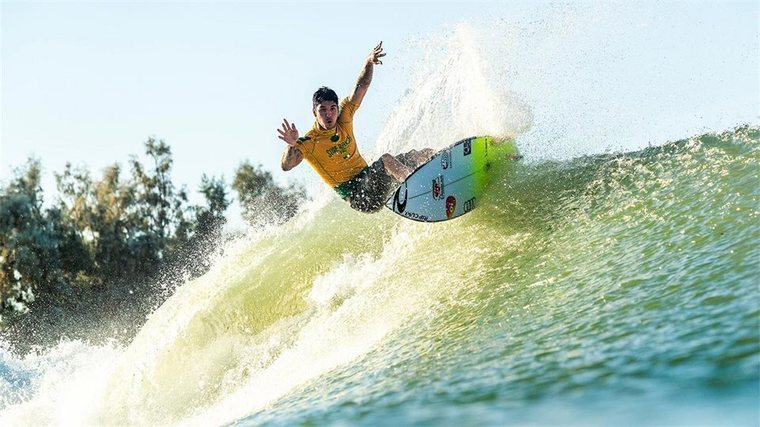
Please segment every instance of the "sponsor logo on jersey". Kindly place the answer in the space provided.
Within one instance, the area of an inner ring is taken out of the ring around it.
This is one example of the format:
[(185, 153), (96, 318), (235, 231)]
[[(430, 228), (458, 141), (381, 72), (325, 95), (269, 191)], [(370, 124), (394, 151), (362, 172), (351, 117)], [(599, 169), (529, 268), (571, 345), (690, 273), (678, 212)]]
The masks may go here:
[(445, 206), (446, 210), (446, 215), (448, 219), (451, 219), (454, 214), (456, 207), (457, 202), (455, 196), (451, 195), (446, 198)]
[(326, 154), (331, 158), (336, 154), (341, 154), (341, 157), (348, 159), (350, 156), (348, 152), (348, 147), (351, 142), (351, 138), (349, 135), (344, 141), (327, 149)]

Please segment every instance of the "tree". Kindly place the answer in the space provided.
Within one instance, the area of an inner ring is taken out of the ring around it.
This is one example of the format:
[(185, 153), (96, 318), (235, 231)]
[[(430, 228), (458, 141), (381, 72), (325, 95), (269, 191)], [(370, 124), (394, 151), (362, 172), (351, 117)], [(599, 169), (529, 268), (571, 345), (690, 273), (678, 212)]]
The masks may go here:
[(58, 282), (60, 264), (58, 251), (59, 241), (55, 233), (55, 224), (51, 224), (42, 209), (43, 199), (40, 185), (41, 167), (38, 159), (29, 159), (25, 168), (17, 169), (10, 183), (0, 191), (0, 294), (3, 299), (3, 306), (12, 308), (18, 311), (26, 311), (26, 303), (34, 301), (34, 292), (38, 289), (47, 290)]
[[(53, 306), (87, 304), (109, 298), (123, 302), (127, 291), (140, 290), (143, 300), (128, 298), (138, 304), (155, 303), (155, 299), (167, 296), (169, 292), (154, 293), (156, 284), (165, 292), (182, 282), (187, 275), (198, 276), (208, 271), (211, 255), (224, 239), (225, 213), (231, 202), (227, 185), (222, 177), (202, 176), (199, 190), (205, 198), (204, 206), (189, 206), (186, 191), (175, 186), (171, 179), (172, 159), (170, 147), (163, 141), (149, 138), (144, 145), (148, 161), (146, 166), (135, 156), (130, 157), (128, 175), (116, 163), (105, 168), (100, 178), (93, 178), (87, 169), (67, 164), (61, 174), (55, 174), (58, 198), (49, 208), (43, 209), (40, 161), (31, 158), (24, 167), (17, 169), (8, 184), (0, 188), (0, 307), (24, 312), (37, 295)], [(256, 226), (283, 222), (293, 216), (306, 197), (305, 190), (299, 186), (280, 187), (268, 172), (245, 161), (238, 169), (232, 186), (237, 192), (247, 221)]]
[(204, 173), (201, 180), (200, 192), (205, 196), (206, 206), (195, 206), (195, 225), (187, 249), (183, 253), (185, 265), (192, 277), (200, 276), (210, 268), (212, 254), (219, 246), (223, 239), (223, 228), (226, 223), (225, 212), (231, 202), (227, 197), (227, 187), (223, 177), (209, 177)]
[(89, 172), (83, 168), (74, 169), (71, 164), (67, 162), (63, 174), (54, 174), (56, 180), (59, 197), (57, 206), (50, 210), (51, 215), (55, 216), (56, 234), (61, 237), (60, 255), (62, 265), (69, 277), (75, 277), (81, 272), (87, 274), (94, 274), (96, 266), (93, 254), (94, 239), (85, 237), (86, 233), (92, 234), (97, 227), (93, 226), (93, 217), (91, 213), (91, 203), (92, 182)]
[(260, 226), (268, 224), (279, 224), (286, 221), (296, 214), (299, 207), (307, 198), (305, 188), (292, 184), (287, 187), (281, 187), (275, 183), (270, 172), (263, 170), (262, 165), (252, 166), (247, 160), (237, 168), (232, 187), (237, 192), (245, 221), (254, 226)]
[(209, 178), (206, 174), (202, 174), (200, 191), (204, 196), (207, 206), (203, 207), (196, 207), (196, 224), (195, 233), (202, 236), (207, 235), (218, 237), (226, 221), (224, 214), (231, 203), (227, 198), (227, 188), (223, 177), (219, 178), (213, 177)]
[(136, 211), (134, 217), (136, 229), (132, 239), (133, 251), (147, 271), (155, 270), (165, 256), (180, 249), (189, 239), (189, 232), (192, 228), (186, 218), (187, 195), (184, 189), (176, 190), (170, 178), (170, 173), (173, 162), (170, 147), (162, 140), (157, 141), (153, 138), (149, 138), (145, 145), (147, 156), (154, 161), (152, 169), (148, 171), (134, 156), (130, 161), (134, 183), (134, 204)]

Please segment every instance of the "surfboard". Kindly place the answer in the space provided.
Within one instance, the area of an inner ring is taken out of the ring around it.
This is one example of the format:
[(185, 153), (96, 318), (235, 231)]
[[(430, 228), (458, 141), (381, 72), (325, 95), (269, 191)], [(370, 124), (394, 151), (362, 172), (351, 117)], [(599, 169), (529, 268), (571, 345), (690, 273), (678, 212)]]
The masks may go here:
[(515, 142), (511, 139), (498, 139), (488, 136), (477, 136), (461, 140), (438, 152), (427, 162), (416, 169), (391, 195), (386, 203), (386, 207), (405, 218), (422, 222), (439, 222), (457, 218), (475, 209), (479, 200), (498, 171), (498, 165), (520, 158)]

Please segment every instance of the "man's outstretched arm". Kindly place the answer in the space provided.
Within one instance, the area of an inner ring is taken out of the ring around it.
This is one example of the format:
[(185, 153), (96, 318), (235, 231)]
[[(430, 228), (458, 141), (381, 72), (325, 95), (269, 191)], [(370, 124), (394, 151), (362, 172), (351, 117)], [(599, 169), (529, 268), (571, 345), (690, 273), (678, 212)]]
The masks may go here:
[(349, 101), (357, 105), (360, 105), (372, 80), (374, 65), (382, 65), (382, 61), (379, 59), (386, 55), (383, 51), (382, 40), (372, 51), (368, 56), (361, 71), (353, 92), (349, 98)]
[(303, 155), (296, 147), (299, 134), (294, 123), (290, 124), (285, 118), (283, 121), (282, 128), (276, 130), (279, 134), (278, 138), (286, 142), (288, 146), (283, 155), (281, 161), (281, 166), (284, 171), (289, 171), (300, 163), (303, 159)]

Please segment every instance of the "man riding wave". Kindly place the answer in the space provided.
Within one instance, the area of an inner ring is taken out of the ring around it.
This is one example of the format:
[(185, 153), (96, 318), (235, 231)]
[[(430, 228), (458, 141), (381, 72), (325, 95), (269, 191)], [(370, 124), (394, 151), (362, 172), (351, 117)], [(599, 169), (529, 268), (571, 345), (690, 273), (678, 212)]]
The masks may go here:
[(415, 150), (396, 156), (386, 153), (369, 166), (359, 151), (353, 128), (353, 116), (363, 100), (372, 79), (374, 65), (382, 65), (381, 58), (385, 56), (381, 41), (371, 52), (366, 59), (351, 95), (339, 102), (337, 94), (331, 89), (323, 86), (314, 93), (312, 99), (315, 121), (312, 128), (301, 138), (295, 124), (284, 118), (278, 137), (288, 145), (282, 157), (281, 164), (283, 171), (290, 171), (305, 159), (328, 185), (332, 187), (353, 209), (363, 212), (372, 213), (381, 210), (390, 193), (420, 165), (427, 161), (436, 152), (431, 149)]

